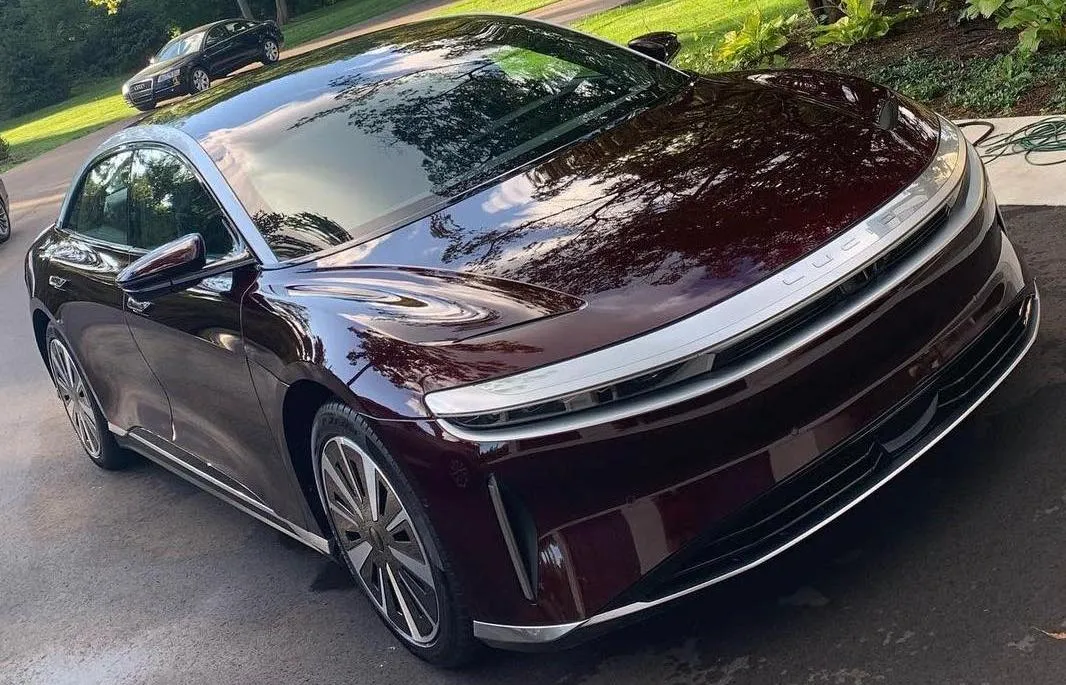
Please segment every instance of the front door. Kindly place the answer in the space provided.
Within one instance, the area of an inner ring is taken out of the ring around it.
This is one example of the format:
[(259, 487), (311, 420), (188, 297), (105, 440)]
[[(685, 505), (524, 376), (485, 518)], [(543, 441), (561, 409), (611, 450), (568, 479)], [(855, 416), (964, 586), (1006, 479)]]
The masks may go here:
[[(143, 355), (165, 389), (172, 408), (173, 424), (171, 433), (157, 435), (198, 460), (196, 466), (259, 499), (270, 490), (271, 471), (276, 474), (279, 455), (253, 385), (243, 346), (240, 317), (242, 297), (257, 277), (257, 267), (247, 266), (207, 279), (186, 290), (145, 301), (127, 299), (127, 321)], [(222, 209), (183, 159), (164, 148), (144, 148), (136, 152), (133, 164), (133, 195), (131, 199), (131, 231), (133, 247), (148, 251), (185, 235), (199, 232), (205, 241), (209, 264), (234, 255), (239, 245)]]
[(131, 250), (128, 244), (128, 205), (132, 152), (119, 152), (94, 161), (78, 184), (67, 212), (40, 251), (46, 263), (39, 292), (46, 305), (57, 317), (57, 322), (109, 422), (124, 430), (143, 425), (165, 430), (171, 423), (170, 409), (162, 388), (144, 362), (128, 329), (123, 311), (123, 296), (116, 283), (116, 275), (131, 262)]

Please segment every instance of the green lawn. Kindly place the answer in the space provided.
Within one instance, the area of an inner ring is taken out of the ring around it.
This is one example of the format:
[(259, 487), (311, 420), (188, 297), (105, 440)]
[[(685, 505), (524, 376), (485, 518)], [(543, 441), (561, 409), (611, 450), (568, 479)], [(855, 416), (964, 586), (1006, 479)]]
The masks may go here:
[(801, 0), (643, 0), (594, 15), (576, 23), (575, 28), (621, 43), (644, 33), (667, 30), (678, 33), (682, 41), (683, 50), (677, 61), (680, 66), (704, 71), (710, 65), (709, 54), (715, 40), (728, 31), (737, 28), (750, 11), (758, 7), (766, 18), (806, 11), (806, 4)]
[(466, 13), (482, 13), (511, 14), (516, 15), (528, 12), (553, 3), (557, 0), (459, 0), (442, 8), (435, 14), (440, 15), (446, 15)]
[(414, 0), (344, 0), (335, 4), (298, 16), (282, 28), (286, 47), (291, 47), (308, 42), (355, 24), (396, 9), (412, 2)]
[(135, 110), (126, 105), (120, 93), (123, 78), (95, 80), (81, 83), (74, 88), (70, 99), (63, 102), (17, 118), (0, 122), (0, 135), (11, 145), (11, 157), (0, 164), (0, 170), (22, 162), (114, 122), (136, 114)]

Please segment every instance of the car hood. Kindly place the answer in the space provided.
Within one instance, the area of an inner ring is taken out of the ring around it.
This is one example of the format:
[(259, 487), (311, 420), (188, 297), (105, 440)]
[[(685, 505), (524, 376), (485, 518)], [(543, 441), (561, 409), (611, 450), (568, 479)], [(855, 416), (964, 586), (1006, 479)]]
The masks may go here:
[[(740, 73), (696, 82), (688, 92), (549, 157), (426, 218), (358, 246), (321, 258), (309, 267), (323, 275), (356, 274), (368, 265), (428, 269), (491, 279), (503, 289), (515, 283), (511, 303), (522, 301), (518, 289), (531, 287), (568, 296), (581, 306), (549, 307), (553, 316), (510, 317), (508, 326), (461, 337), (442, 327), (438, 336), (427, 335), (425, 319), (406, 331), (392, 322), (386, 334), (369, 322), (361, 335), (360, 357), (392, 383), (424, 392), (513, 373), (574, 356), (644, 333), (716, 304), (804, 257), (866, 216), (910, 184), (928, 164), (937, 147), (938, 119), (933, 115), (882, 88), (857, 79), (814, 72)], [(878, 119), (887, 103), (898, 103), (899, 119)]]
[(182, 67), (193, 59), (194, 55), (185, 55), (179, 57), (150, 64), (132, 77), (126, 83), (131, 83), (151, 77), (172, 69)]

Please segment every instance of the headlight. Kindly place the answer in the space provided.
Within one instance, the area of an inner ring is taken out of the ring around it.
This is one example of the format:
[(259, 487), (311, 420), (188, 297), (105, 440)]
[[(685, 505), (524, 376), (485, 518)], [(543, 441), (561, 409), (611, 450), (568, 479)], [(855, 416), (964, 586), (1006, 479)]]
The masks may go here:
[(122, 86), (121, 90), (123, 95), (127, 95), (129, 93), (130, 89), (129, 83), (124, 83)]
[(157, 78), (157, 82), (163, 82), (172, 80), (177, 81), (180, 75), (180, 69), (174, 69), (160, 74)]

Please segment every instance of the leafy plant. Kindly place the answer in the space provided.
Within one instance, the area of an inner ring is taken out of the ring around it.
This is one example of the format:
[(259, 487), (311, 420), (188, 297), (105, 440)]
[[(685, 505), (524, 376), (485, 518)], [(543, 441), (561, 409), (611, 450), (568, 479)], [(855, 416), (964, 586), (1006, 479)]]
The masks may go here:
[(995, 18), (1000, 29), (1020, 29), (1019, 38), (1019, 50), (1023, 53), (1030, 54), (1035, 53), (1043, 42), (1059, 45), (1066, 44), (1066, 0), (968, 0), (962, 14), (963, 18), (972, 19), (978, 17)]
[(7, 160), (10, 156), (10, 146), (8, 142), (2, 137), (0, 137), (0, 162)]
[(799, 16), (794, 14), (787, 18), (780, 16), (766, 21), (759, 9), (750, 12), (739, 29), (727, 32), (713, 52), (713, 59), (719, 69), (739, 69), (748, 67), (769, 65), (781, 59), (775, 54), (789, 42), (789, 34), (800, 21)]
[(896, 14), (887, 15), (881, 12), (874, 0), (844, 0), (843, 7), (844, 16), (832, 24), (815, 26), (813, 30), (819, 34), (813, 42), (818, 46), (831, 45), (851, 46), (861, 42), (882, 37), (887, 34), (893, 25), (916, 14), (912, 7)]
[(966, 85), (953, 88), (947, 99), (952, 105), (979, 112), (1000, 113), (1009, 110), (1023, 93), (1035, 83), (1036, 79), (1030, 59), (1023, 55), (1006, 54), (989, 59), (976, 59), (969, 62), (960, 75), (960, 83)]

